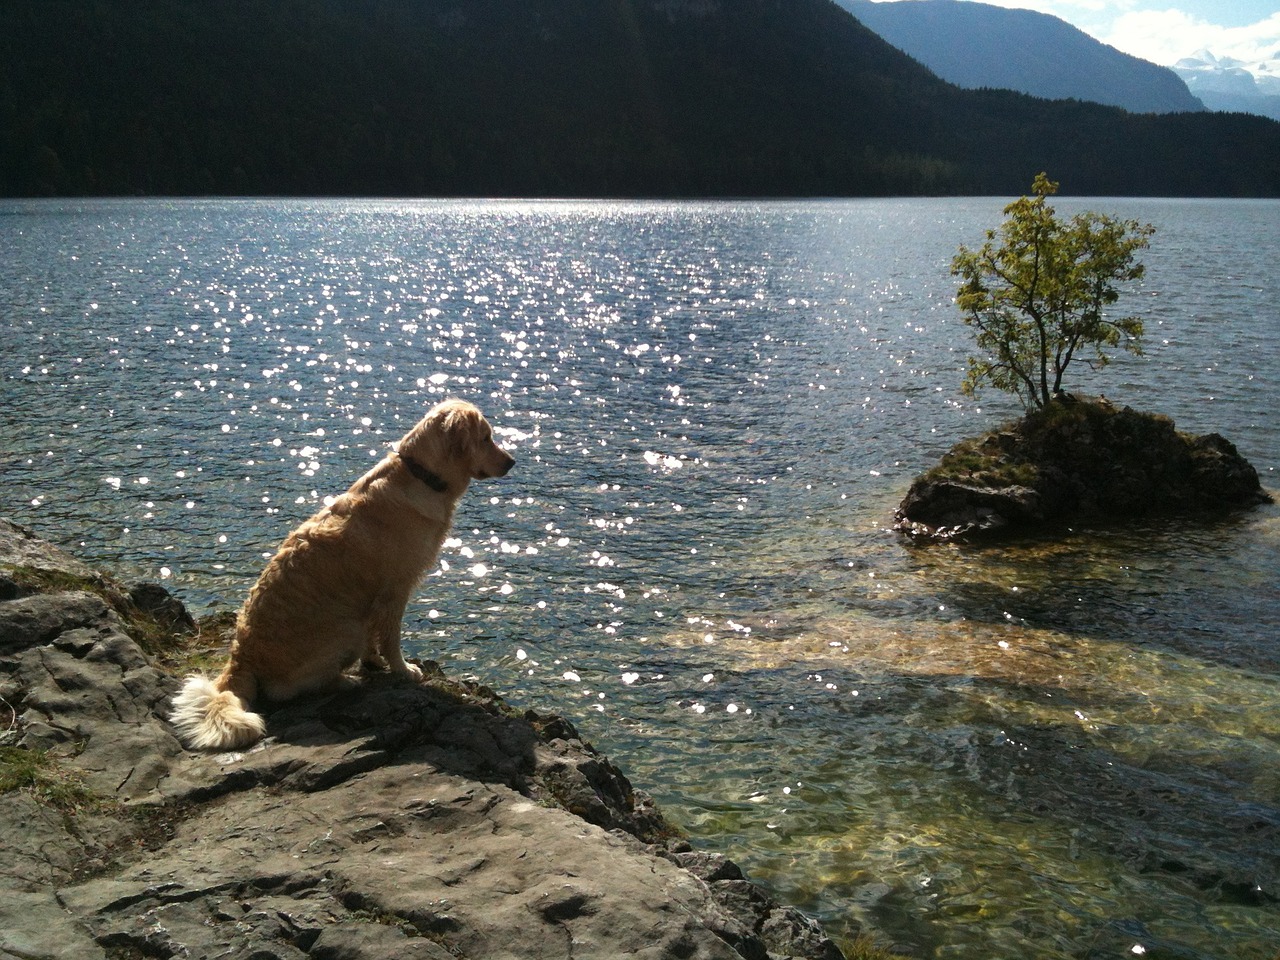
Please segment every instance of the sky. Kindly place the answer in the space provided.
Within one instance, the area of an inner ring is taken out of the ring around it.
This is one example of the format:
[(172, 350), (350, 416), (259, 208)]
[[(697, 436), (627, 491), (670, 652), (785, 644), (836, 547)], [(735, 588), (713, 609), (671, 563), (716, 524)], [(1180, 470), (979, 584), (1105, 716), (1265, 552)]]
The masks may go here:
[(981, 0), (993, 5), (1034, 10), (1056, 16), (1121, 51), (1169, 67), (1181, 59), (1207, 48), (1219, 57), (1230, 56), (1248, 63), (1280, 57), (1280, 0), (1088, 0)]

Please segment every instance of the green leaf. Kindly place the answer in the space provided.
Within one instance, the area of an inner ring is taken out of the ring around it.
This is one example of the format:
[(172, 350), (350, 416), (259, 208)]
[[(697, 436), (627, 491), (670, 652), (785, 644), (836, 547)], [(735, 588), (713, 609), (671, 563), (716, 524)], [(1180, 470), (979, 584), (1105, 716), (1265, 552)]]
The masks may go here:
[(1044, 407), (1063, 384), (1067, 369), (1084, 349), (1092, 366), (1101, 367), (1110, 362), (1109, 350), (1118, 347), (1140, 355), (1143, 324), (1137, 317), (1112, 318), (1106, 309), (1119, 300), (1119, 285), (1139, 281), (1145, 271), (1135, 254), (1148, 246), (1154, 227), (1091, 212), (1061, 220), (1045, 199), (1058, 193), (1059, 185), (1040, 172), (1032, 184), (1033, 197), (1022, 197), (1005, 206), (1005, 220), (997, 230), (987, 230), (985, 244), (976, 251), (962, 245), (952, 262), (952, 274), (962, 279), (955, 298), (966, 324), (974, 329), (980, 356), (971, 357), (962, 390), (972, 396), (985, 384), (1018, 395), (1029, 410)]

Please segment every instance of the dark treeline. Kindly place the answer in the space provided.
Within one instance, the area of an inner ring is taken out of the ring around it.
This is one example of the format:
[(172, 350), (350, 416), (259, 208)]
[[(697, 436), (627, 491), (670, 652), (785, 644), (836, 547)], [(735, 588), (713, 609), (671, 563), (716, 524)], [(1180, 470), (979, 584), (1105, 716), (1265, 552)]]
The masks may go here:
[(1047, 170), (1074, 194), (1280, 196), (1280, 123), (1243, 115), (1139, 115), (1076, 101), (1046, 101), (1001, 91), (964, 91), (943, 83), (827, 0), (6, 0), (0, 7), (0, 195), (109, 195), (665, 196), (1022, 193), (1038, 170)]

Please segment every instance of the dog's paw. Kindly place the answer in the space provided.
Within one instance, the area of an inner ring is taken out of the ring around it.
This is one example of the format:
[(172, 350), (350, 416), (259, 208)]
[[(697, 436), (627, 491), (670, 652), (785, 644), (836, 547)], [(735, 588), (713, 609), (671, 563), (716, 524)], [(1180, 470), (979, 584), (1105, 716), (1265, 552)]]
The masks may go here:
[(423, 672), (421, 668), (414, 664), (405, 662), (403, 665), (404, 668), (402, 672), (398, 671), (401, 675), (415, 682), (420, 682), (423, 677)]

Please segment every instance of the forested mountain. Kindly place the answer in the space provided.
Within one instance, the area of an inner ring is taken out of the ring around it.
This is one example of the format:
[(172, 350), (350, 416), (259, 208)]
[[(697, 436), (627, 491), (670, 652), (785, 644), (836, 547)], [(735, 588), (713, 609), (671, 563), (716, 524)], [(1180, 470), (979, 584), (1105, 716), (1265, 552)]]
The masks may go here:
[(1041, 169), (1078, 194), (1280, 195), (1280, 124), (1256, 117), (1200, 114), (1140, 116), (1088, 103), (1045, 101), (1003, 91), (964, 91), (935, 77), (828, 0), (5, 0), (0, 6), (0, 195), (150, 194), (423, 195), (524, 196), (839, 195), (1024, 192)]
[(968, 0), (908, 0), (887, 3), (868, 0), (836, 0), (871, 29), (946, 80), (966, 88), (1004, 88), (1052, 99), (1074, 98), (1116, 106), (1135, 112), (1178, 112), (1205, 109), (1175, 71), (1129, 55), (1104, 44), (1057, 17), (1025, 9), (1011, 9)]

